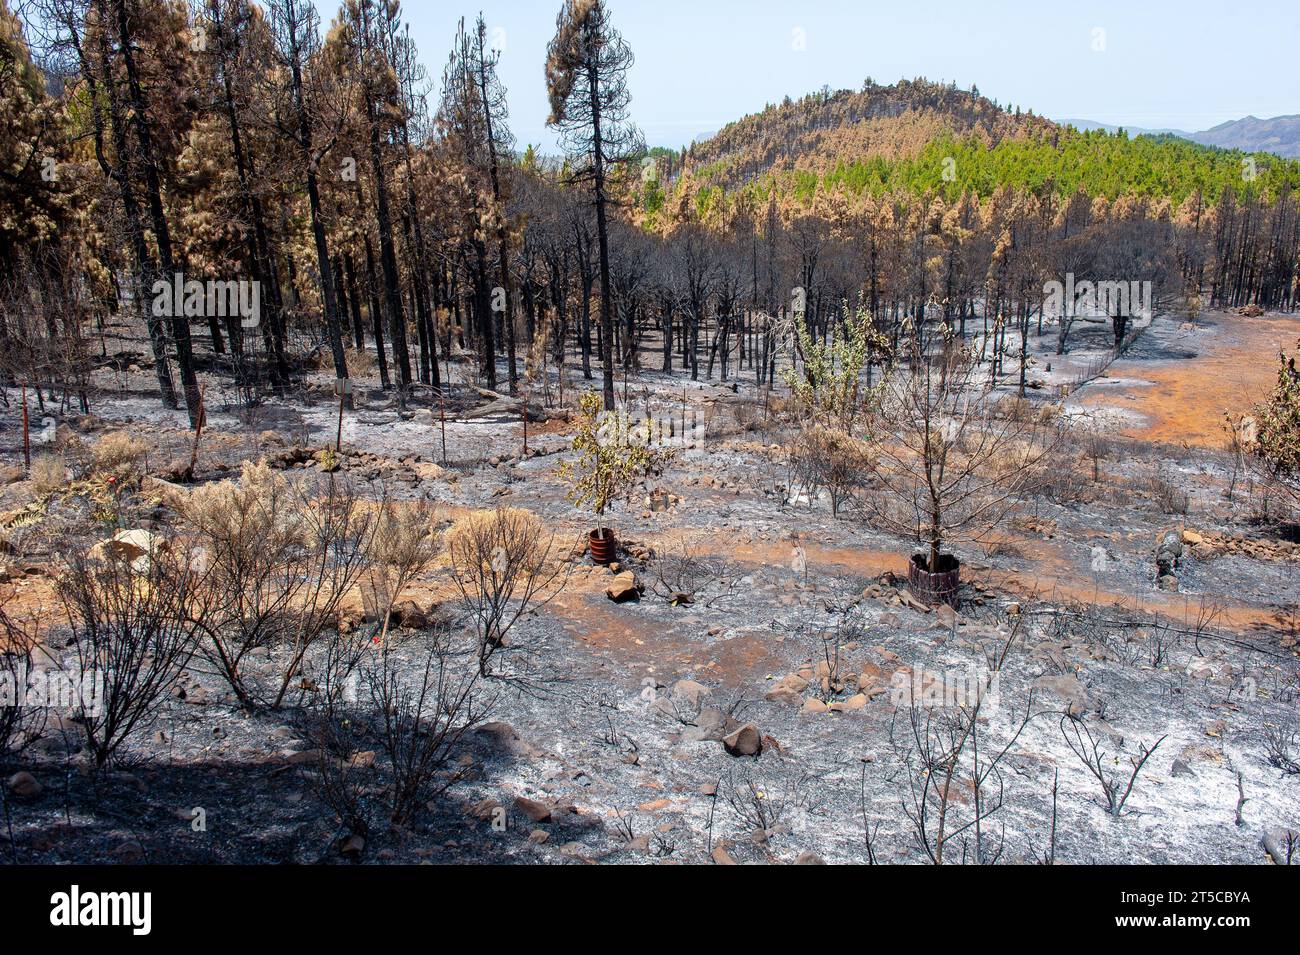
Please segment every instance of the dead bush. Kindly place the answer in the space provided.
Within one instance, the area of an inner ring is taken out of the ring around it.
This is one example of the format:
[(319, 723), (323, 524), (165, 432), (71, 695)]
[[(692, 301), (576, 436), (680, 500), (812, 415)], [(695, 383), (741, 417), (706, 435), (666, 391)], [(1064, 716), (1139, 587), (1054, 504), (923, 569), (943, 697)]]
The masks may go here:
[(112, 555), (97, 561), (77, 559), (59, 581), (58, 589), (69, 631), (69, 645), (77, 670), (69, 674), (74, 689), (72, 705), (96, 768), (106, 766), (133, 732), (147, 725), (157, 716), (157, 703), (171, 690), (195, 651), (200, 622), (208, 614), (210, 590), (206, 586), (202, 562), (182, 542), (175, 542), (140, 561)]
[(1147, 486), (1147, 490), (1152, 500), (1162, 513), (1170, 515), (1187, 515), (1190, 507), (1189, 495), (1171, 482), (1161, 476), (1157, 475), (1150, 478)]
[(386, 633), (393, 608), (411, 581), (428, 567), (437, 553), (438, 539), (434, 529), (435, 515), (433, 509), (423, 501), (404, 506), (387, 501), (381, 504), (370, 539), (368, 565), (362, 578), (362, 595), (368, 618), (381, 622), (381, 637)]
[(732, 569), (726, 560), (705, 555), (682, 536), (677, 542), (676, 546), (656, 555), (651, 564), (655, 580), (650, 584), (654, 593), (677, 607), (694, 604), (707, 591), (714, 591), (713, 595), (704, 600), (704, 606), (710, 606), (720, 597), (730, 593), (734, 588)]
[(65, 485), (67, 477), (67, 469), (65, 460), (61, 455), (41, 454), (33, 458), (29, 474), (29, 479), (36, 494), (41, 496), (52, 495)]
[(724, 802), (739, 825), (740, 834), (764, 846), (774, 836), (783, 831), (786, 817), (790, 812), (807, 808), (816, 790), (813, 778), (810, 774), (775, 767), (760, 775), (749, 769), (729, 773), (722, 793)]
[(1300, 775), (1300, 739), (1294, 731), (1287, 731), (1271, 727), (1265, 734), (1264, 745), (1266, 762), (1287, 776)]
[(853, 498), (856, 492), (867, 485), (871, 471), (871, 456), (868, 444), (840, 431), (822, 426), (815, 426), (799, 433), (791, 444), (790, 461), (792, 476), (791, 484), (805, 489), (810, 496), (824, 488), (828, 493), (833, 516), (838, 516), (842, 506)]
[(37, 644), (37, 629), (32, 621), (13, 619), (0, 608), (0, 759), (20, 753), (30, 742), (39, 737), (44, 727), (46, 707), (27, 705), (27, 692), (33, 673), (33, 653)]
[(1068, 506), (1087, 503), (1095, 499), (1095, 495), (1091, 485), (1075, 466), (1064, 463), (1059, 469), (1054, 469), (1045, 475), (1039, 489), (1041, 494), (1050, 502), (1063, 506)]
[(1067, 714), (1061, 717), (1060, 726), (1065, 742), (1075, 756), (1101, 787), (1107, 812), (1116, 818), (1120, 817), (1145, 764), (1168, 736), (1163, 736), (1150, 746), (1138, 741), (1138, 755), (1130, 757), (1131, 770), (1126, 778), (1122, 772), (1113, 772), (1111, 767), (1118, 764), (1118, 759), (1108, 756), (1100, 747), (1101, 741), (1082, 718)]
[(106, 433), (96, 441), (90, 452), (92, 475), (102, 480), (123, 484), (134, 483), (144, 474), (149, 445), (143, 440), (121, 431)]
[(389, 794), (391, 820), (401, 825), (409, 821), (415, 812), (464, 778), (473, 764), (450, 763), (463, 736), (486, 719), (492, 702), (479, 685), (480, 670), (477, 646), (462, 646), (447, 629), (436, 629), (414, 666), (402, 665), (386, 647), (371, 666), (363, 666), (362, 679), (370, 701), (369, 725), (387, 759), (392, 778)]
[[(345, 350), (346, 364), (350, 374), (356, 378), (368, 378), (374, 376), (377, 372), (377, 359), (373, 353), (365, 349), (350, 348)], [(328, 358), (328, 353), (325, 351), (324, 355)], [(334, 367), (329, 363), (330, 368)]]
[[(245, 464), (240, 483), (222, 482), (195, 489), (182, 513), (207, 555), (216, 602), (204, 622), (203, 654), (225, 679), (243, 706), (280, 708), (311, 647), (336, 620), (340, 605), (368, 565), (375, 521), (371, 510), (360, 506), (350, 485), (329, 481), (316, 495), (263, 464)], [(263, 648), (278, 655), (268, 677), (252, 677), (246, 664), (250, 654)]]
[(524, 614), (545, 604), (558, 593), (562, 568), (552, 561), (554, 535), (547, 533), (541, 519), (525, 509), (501, 508), (493, 511), (479, 511), (457, 520), (446, 533), (446, 543), (454, 579), (477, 630), (480, 674), (488, 675), (492, 658), (505, 644), (507, 635)]

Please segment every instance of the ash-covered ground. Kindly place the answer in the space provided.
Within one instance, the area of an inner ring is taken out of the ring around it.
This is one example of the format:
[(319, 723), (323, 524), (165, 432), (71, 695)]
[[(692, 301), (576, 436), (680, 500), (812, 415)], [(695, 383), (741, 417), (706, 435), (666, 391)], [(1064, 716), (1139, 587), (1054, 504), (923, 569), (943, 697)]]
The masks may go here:
[[(1194, 332), (1168, 322), (1155, 335), (1200, 337), (1196, 350), (1142, 345), (1066, 399), (1063, 411), (1092, 419), (1101, 440), (1062, 457), (1062, 477), (979, 543), (963, 544), (961, 609), (930, 609), (909, 595), (903, 577), (913, 544), (877, 530), (851, 507), (836, 519), (825, 497), (794, 493), (783, 454), (797, 423), (777, 421), (748, 386), (703, 385), (646, 373), (629, 383), (629, 396), (659, 414), (686, 414), (700, 429), (667, 469), (606, 516), (622, 542), (616, 568), (599, 567), (574, 544), (592, 523), (568, 502), (557, 467), (569, 455), (570, 425), (559, 419), (532, 424), (525, 456), (521, 420), (507, 413), (469, 419), (463, 412), (483, 400), (463, 389), (448, 409), (418, 395), (403, 409), (376, 391), (344, 414), (342, 468), (333, 477), (390, 500), (430, 502), (450, 517), (505, 505), (541, 515), (566, 558), (557, 594), (522, 619), (501, 652), (502, 679), (483, 680), (484, 721), (463, 736), (448, 770), (464, 777), (400, 827), (383, 818), (391, 772), (364, 740), (348, 772), (369, 823), (362, 839), (323, 795), (311, 713), (316, 655), (307, 655), (301, 686), (277, 709), (243, 707), (198, 656), (105, 773), (90, 770), (72, 714), (51, 710), (42, 736), (7, 761), (1, 857), (10, 862), (868, 862), (932, 862), (993, 862), (1266, 864), (1300, 822), (1300, 657), (1300, 549), (1291, 526), (1262, 520), (1255, 490), (1205, 420), (1205, 441), (1170, 442), (1165, 403), (1145, 419), (1131, 383), (1197, 375), (1197, 362), (1242, 344), (1213, 322)], [(23, 478), (13, 394), (3, 424), (6, 612), (47, 619), (44, 654), (63, 655), (53, 579), (69, 547), (94, 544), (75, 494), (32, 508), (33, 488)], [(314, 390), (241, 411), (211, 399), (194, 482), (237, 478), (242, 461), (264, 458), (296, 478), (320, 480), (320, 450), (334, 441), (338, 407), (321, 381)], [(173, 531), (176, 488), (159, 484), (190, 451), (193, 433), (149, 395), (149, 370), (104, 372), (89, 415), (52, 413), (36, 423), (39, 451), (125, 429), (152, 443), (140, 527), (164, 537)], [(468, 617), (445, 564), (436, 563), (405, 592), (413, 608), (384, 637), (394, 661), (416, 668), (434, 635), (430, 622), (463, 633)], [(1045, 337), (1035, 359), (1036, 400), (1045, 401), (1069, 369), (1045, 373), (1052, 343)], [(1182, 543), (1173, 582), (1158, 579), (1153, 549), (1169, 533)], [(273, 646), (251, 659), (252, 674), (277, 672), (284, 650)]]

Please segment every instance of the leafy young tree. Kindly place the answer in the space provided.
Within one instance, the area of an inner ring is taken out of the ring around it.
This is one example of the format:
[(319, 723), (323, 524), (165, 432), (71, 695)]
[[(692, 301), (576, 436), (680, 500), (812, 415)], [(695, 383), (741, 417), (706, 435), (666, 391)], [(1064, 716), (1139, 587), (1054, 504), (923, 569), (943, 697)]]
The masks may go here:
[(644, 153), (644, 140), (627, 115), (631, 97), (625, 79), (634, 59), (631, 51), (611, 22), (609, 10), (603, 0), (566, 0), (557, 18), (556, 33), (548, 47), (546, 73), (550, 110), (548, 123), (561, 131), (563, 142), (573, 164), (573, 179), (589, 183), (596, 212), (601, 301), (600, 326), (604, 408), (611, 412), (615, 407), (613, 367), (613, 312), (608, 235), (608, 179), (613, 168)]
[(1300, 498), (1300, 373), (1297, 369), (1295, 357), (1282, 355), (1279, 359), (1277, 384), (1266, 402), (1255, 410), (1256, 426), (1255, 452), (1272, 476), (1289, 488), (1294, 495)]
[(627, 492), (639, 480), (660, 470), (672, 458), (672, 451), (658, 446), (658, 434), (652, 422), (648, 421), (640, 434), (631, 424), (625, 412), (602, 412), (601, 399), (595, 392), (587, 391), (579, 398), (580, 416), (572, 445), (579, 457), (562, 463), (560, 469), (561, 476), (570, 483), (569, 499), (577, 506), (590, 509), (598, 521), (611, 503)]

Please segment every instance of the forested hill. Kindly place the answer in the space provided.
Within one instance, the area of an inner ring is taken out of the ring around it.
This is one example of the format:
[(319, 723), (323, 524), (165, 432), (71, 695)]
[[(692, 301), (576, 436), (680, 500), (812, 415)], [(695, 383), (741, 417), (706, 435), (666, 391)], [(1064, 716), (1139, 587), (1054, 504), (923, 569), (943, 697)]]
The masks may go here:
[(776, 105), (727, 125), (717, 134), (690, 147), (688, 162), (699, 180), (731, 190), (773, 171), (807, 170), (825, 171), (844, 158), (893, 160), (915, 155), (925, 144), (940, 135), (969, 134), (990, 145), (1029, 128), (1050, 129), (1054, 124), (1043, 118), (1008, 112), (975, 91), (919, 79), (885, 87), (868, 80), (861, 91), (822, 91)]
[(762, 201), (775, 194), (798, 201), (809, 201), (819, 189), (878, 195), (894, 192), (933, 193), (953, 200), (968, 192), (986, 198), (1000, 187), (1037, 192), (1047, 187), (1064, 196), (1079, 192), (1114, 199), (1122, 195), (1167, 197), (1177, 204), (1198, 191), (1212, 202), (1226, 189), (1269, 196), (1300, 186), (1300, 162), (1268, 154), (1210, 148), (1175, 137), (1130, 137), (1122, 132), (1080, 131), (952, 86), (917, 80), (883, 86), (868, 82), (861, 91), (825, 91), (782, 103), (728, 125), (716, 135), (687, 149), (667, 194), (647, 194), (645, 209), (653, 214), (669, 198), (679, 207), (693, 204), (700, 214), (743, 193)]

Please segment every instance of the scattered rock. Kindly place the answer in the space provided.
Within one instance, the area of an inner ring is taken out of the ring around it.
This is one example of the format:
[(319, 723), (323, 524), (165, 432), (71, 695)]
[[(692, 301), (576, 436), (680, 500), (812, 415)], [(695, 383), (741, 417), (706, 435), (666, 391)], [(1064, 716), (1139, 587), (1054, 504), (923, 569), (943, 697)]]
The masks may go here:
[(798, 705), (802, 703), (803, 697), (802, 695), (809, 682), (797, 674), (789, 674), (776, 683), (765, 695), (765, 700), (785, 703), (789, 705)]
[(735, 859), (731, 856), (723, 842), (720, 842), (713, 847), (711, 855), (714, 864), (721, 865), (737, 865)]
[(1046, 691), (1064, 699), (1068, 703), (1067, 711), (1074, 716), (1082, 715), (1089, 708), (1088, 694), (1081, 682), (1076, 677), (1066, 674), (1041, 676), (1032, 683), (1033, 689)]
[(514, 808), (534, 823), (543, 823), (550, 822), (552, 818), (552, 809), (543, 803), (520, 795), (514, 802)]
[(364, 850), (366, 845), (366, 841), (361, 835), (353, 834), (344, 839), (340, 846), (340, 854), (348, 858), (355, 859), (360, 857)]
[(537, 750), (520, 736), (516, 730), (509, 723), (497, 721), (482, 724), (474, 730), (474, 735), (489, 748), (497, 753), (523, 759), (531, 759), (538, 755)]
[(760, 754), (762, 749), (762, 735), (756, 726), (752, 723), (746, 723), (722, 739), (723, 746), (731, 756), (756, 756)]
[(818, 854), (810, 850), (804, 850), (797, 858), (794, 863), (796, 865), (826, 865), (825, 860)]
[(868, 703), (868, 696), (862, 693), (858, 693), (843, 700), (831, 704), (830, 709), (837, 712), (852, 712), (864, 708)]
[(23, 798), (34, 798), (40, 795), (43, 787), (32, 774), (26, 771), (21, 771), (12, 775), (7, 782), (8, 791), (16, 796)]
[(624, 571), (615, 575), (605, 592), (607, 597), (616, 603), (635, 601), (640, 599), (642, 588), (634, 573), (630, 571)]

